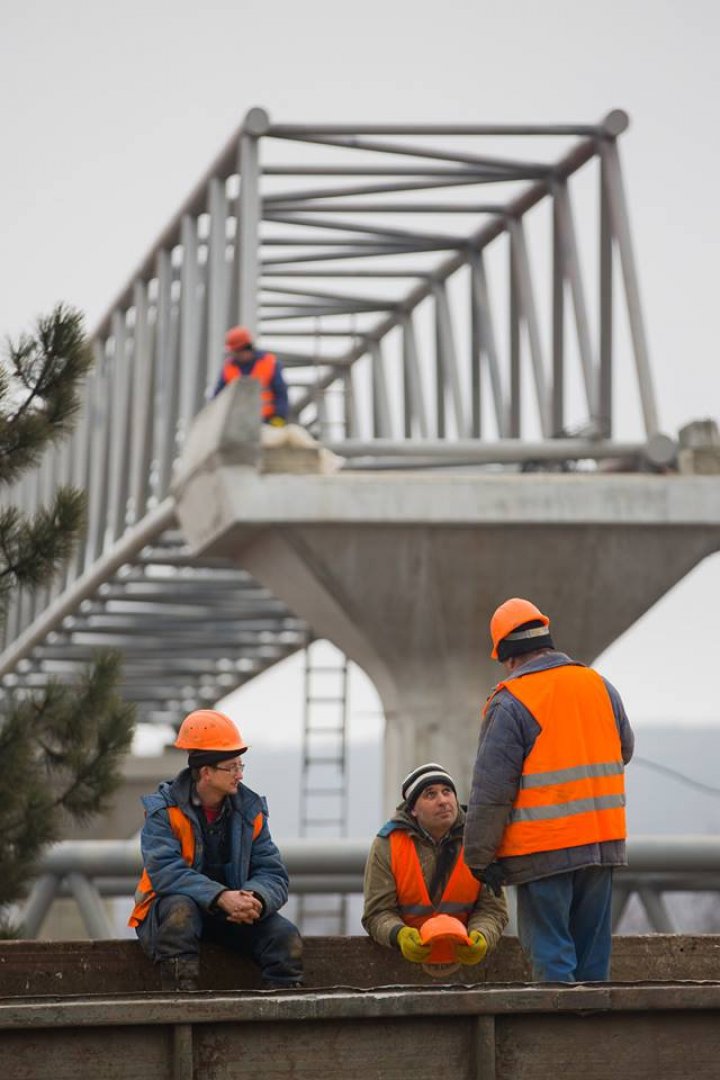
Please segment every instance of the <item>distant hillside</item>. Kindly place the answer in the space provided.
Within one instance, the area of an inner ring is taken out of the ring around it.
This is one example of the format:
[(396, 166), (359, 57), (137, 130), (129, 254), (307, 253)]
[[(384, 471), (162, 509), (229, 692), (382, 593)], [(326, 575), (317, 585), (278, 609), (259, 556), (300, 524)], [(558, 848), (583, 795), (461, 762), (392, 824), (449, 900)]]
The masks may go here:
[[(627, 771), (628, 815), (630, 832), (636, 834), (684, 834), (689, 833), (720, 834), (720, 724), (716, 727), (640, 727), (636, 732), (635, 757)], [(714, 794), (702, 786), (716, 789)]]

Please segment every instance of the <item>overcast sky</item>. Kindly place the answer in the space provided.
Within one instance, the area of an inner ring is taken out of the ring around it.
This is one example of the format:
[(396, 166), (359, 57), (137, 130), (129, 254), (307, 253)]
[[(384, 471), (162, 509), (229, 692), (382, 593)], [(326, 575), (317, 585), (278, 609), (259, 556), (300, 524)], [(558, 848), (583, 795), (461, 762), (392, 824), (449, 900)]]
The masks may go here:
[[(91, 330), (138, 262), (250, 107), (262, 104), (276, 121), (594, 122), (616, 106), (629, 112), (632, 125), (621, 144), (662, 426), (671, 433), (689, 419), (720, 414), (717, 309), (720, 231), (718, 105), (720, 5), (709, 0), (558, 0), (499, 2), (372, 0), (353, 5), (324, 0), (231, 3), (136, 0), (111, 5), (90, 0), (3, 0), (0, 40), (2, 184), (0, 286), (0, 331), (15, 334), (60, 298), (85, 309)], [(600, 666), (618, 684), (637, 717), (718, 718), (712, 664), (695, 665), (694, 656), (713, 652), (720, 571), (716, 563), (700, 568), (606, 653)]]

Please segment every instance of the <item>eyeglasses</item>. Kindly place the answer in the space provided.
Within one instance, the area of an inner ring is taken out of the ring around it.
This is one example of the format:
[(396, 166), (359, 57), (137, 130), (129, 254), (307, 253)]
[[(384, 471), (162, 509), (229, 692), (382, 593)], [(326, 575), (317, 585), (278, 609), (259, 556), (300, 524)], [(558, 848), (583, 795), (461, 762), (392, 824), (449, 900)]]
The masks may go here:
[(232, 774), (240, 774), (244, 771), (245, 763), (241, 762), (236, 762), (226, 766), (221, 765), (213, 766), (214, 769)]

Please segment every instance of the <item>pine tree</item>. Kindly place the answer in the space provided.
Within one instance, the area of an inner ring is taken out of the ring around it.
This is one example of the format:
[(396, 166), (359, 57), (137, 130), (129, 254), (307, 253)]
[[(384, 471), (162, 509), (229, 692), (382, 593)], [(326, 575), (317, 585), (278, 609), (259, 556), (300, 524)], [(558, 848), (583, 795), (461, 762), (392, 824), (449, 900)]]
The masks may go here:
[[(7, 922), (7, 907), (23, 895), (45, 847), (58, 838), (65, 820), (82, 821), (103, 810), (120, 781), (120, 764), (131, 743), (135, 710), (119, 697), (120, 655), (109, 652), (97, 652), (95, 662), (76, 686), (52, 682), (40, 693), (18, 694), (0, 701), (0, 927), (5, 934), (13, 933)], [(81, 313), (59, 304), (49, 316), (38, 320), (35, 333), (7, 343), (7, 358), (0, 367), (0, 485), (8, 485), (38, 463), (44, 451), (69, 433), (79, 407), (79, 387), (93, 360), (84, 332)], [(0, 622), (6, 617), (8, 600), (13, 590), (34, 588), (46, 583), (66, 562), (83, 527), (85, 494), (68, 486), (58, 489), (51, 504), (29, 517), (10, 505), (0, 506)]]

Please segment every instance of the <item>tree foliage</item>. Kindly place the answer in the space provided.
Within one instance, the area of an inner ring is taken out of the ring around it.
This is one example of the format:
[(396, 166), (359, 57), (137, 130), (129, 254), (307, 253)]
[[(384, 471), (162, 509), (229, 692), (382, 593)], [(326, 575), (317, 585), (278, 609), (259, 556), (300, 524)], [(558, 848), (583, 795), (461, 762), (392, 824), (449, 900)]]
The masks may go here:
[[(82, 821), (103, 810), (120, 781), (120, 764), (131, 742), (135, 711), (119, 697), (120, 656), (102, 651), (77, 685), (54, 681), (37, 693), (17, 693), (0, 699), (0, 913), (21, 897), (45, 847), (57, 839), (66, 820)], [(43, 453), (69, 433), (78, 410), (80, 384), (93, 359), (83, 331), (82, 314), (61, 304), (47, 317), (39, 319), (34, 333), (7, 344), (7, 356), (0, 370), (0, 485), (8, 486), (38, 463)], [(5, 501), (0, 508), (0, 620), (6, 617), (7, 603), (13, 591), (46, 585), (66, 562), (83, 528), (85, 495), (73, 487), (58, 488), (50, 504), (29, 516)]]

